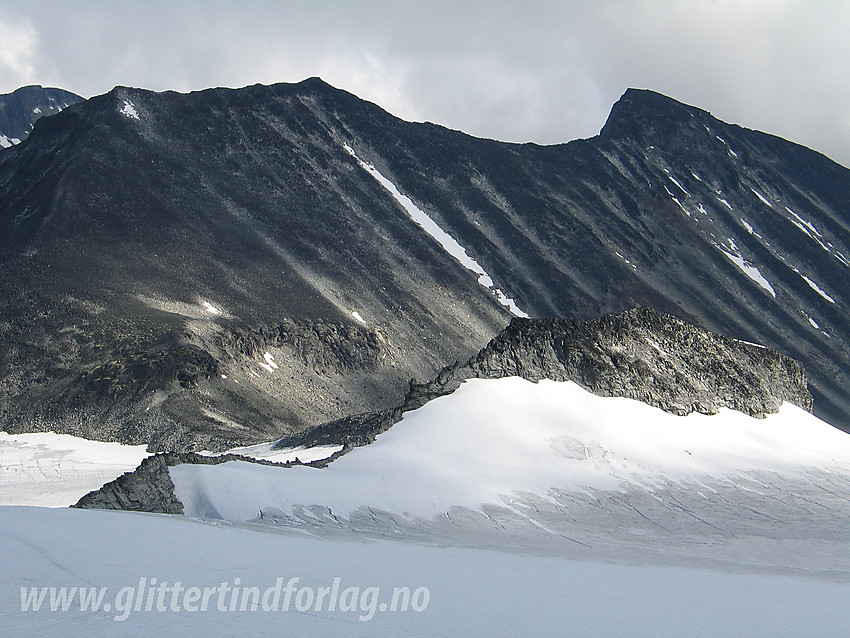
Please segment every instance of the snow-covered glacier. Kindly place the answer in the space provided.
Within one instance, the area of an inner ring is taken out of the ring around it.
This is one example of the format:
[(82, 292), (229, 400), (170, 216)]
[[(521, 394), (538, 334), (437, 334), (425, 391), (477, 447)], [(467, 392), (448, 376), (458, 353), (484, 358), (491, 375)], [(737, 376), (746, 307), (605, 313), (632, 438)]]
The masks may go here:
[(169, 471), (186, 515), (241, 523), (250, 521), (322, 534), (412, 538), (418, 541), (494, 547), (515, 546), (573, 557), (628, 561), (639, 555), (672, 564), (732, 565), (803, 570), (808, 573), (841, 572), (849, 566), (839, 550), (846, 547), (840, 529), (847, 516), (850, 491), (850, 437), (790, 403), (783, 404), (778, 413), (759, 419), (726, 408), (715, 414), (674, 415), (632, 399), (596, 396), (574, 383), (543, 380), (537, 383), (515, 378), (467, 380), (458, 390), (410, 412), (372, 444), (343, 455), (324, 469), (302, 466), (284, 470), (237, 461), (216, 465), (178, 465)]

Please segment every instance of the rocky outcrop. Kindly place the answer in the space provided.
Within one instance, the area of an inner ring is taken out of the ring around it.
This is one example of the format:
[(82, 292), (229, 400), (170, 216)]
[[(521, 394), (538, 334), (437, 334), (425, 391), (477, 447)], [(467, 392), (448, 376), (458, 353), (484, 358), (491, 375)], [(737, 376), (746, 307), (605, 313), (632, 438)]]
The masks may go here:
[(98, 397), (116, 397), (121, 394), (138, 394), (147, 389), (155, 389), (175, 381), (185, 388), (196, 387), (201, 379), (208, 380), (220, 374), (218, 362), (206, 351), (191, 344), (181, 344), (169, 347), (165, 346), (149, 349), (145, 351), (128, 353), (122, 360), (111, 360), (82, 373), (79, 378), (80, 390)]
[(412, 382), (404, 403), (392, 410), (363, 414), (333, 421), (281, 440), (277, 445), (281, 448), (302, 445), (366, 445), (398, 421), (405, 412), (419, 408), (431, 400), (454, 392), (464, 380), (472, 378), (491, 379), (516, 376), (535, 382), (545, 379), (575, 382), (598, 396), (632, 398), (680, 416), (694, 412), (713, 414), (726, 407), (760, 418), (776, 411), (785, 400), (811, 412), (813, 404), (804, 367), (799, 362), (764, 347), (725, 337), (650, 309), (638, 308), (585, 322), (562, 319), (516, 319), (468, 362), (447, 367), (432, 380), (422, 384)]
[(399, 420), (404, 412), (410, 409), (407, 402), (401, 405), (389, 410), (352, 415), (325, 423), (295, 434), (290, 435), (279, 440), (273, 445), (273, 449), (338, 445), (342, 445), (348, 448), (358, 447), (372, 443), (377, 435), (385, 431)]
[(169, 452), (157, 454), (144, 459), (138, 468), (127, 473), (82, 497), (73, 507), (87, 509), (109, 509), (174, 514), (183, 514), (183, 505), (174, 495), (174, 486), (168, 471), (169, 467), (182, 464), (215, 465), (231, 461), (242, 461), (284, 467), (301, 464), (300, 461), (281, 463), (255, 459), (235, 454), (227, 454), (216, 456), (208, 456), (190, 452), (186, 453)]
[(174, 496), (174, 485), (169, 476), (168, 467), (192, 460), (183, 457), (192, 457), (199, 456), (194, 454), (164, 453), (145, 458), (136, 470), (127, 473), (84, 496), (72, 507), (90, 509), (110, 509), (175, 514), (183, 514), (183, 504)]
[(374, 371), (388, 354), (389, 344), (385, 336), (376, 330), (348, 322), (332, 321), (295, 321), (287, 319), (274, 326), (250, 328), (233, 326), (219, 337), (218, 344), (225, 351), (235, 350), (244, 355), (262, 358), (263, 352), (270, 347), (287, 348), (305, 365), (320, 374), (342, 374), (360, 370)]
[(798, 362), (767, 348), (718, 335), (665, 314), (644, 307), (586, 322), (559, 319), (541, 320), (517, 319), (444, 384), (449, 387), (464, 377), (497, 378), (516, 375), (532, 381), (543, 379), (575, 382), (597, 395), (633, 398), (680, 416), (695, 412), (712, 414), (725, 407), (758, 417), (775, 412), (784, 401), (791, 402), (811, 412), (814, 403), (808, 390), (805, 368)]

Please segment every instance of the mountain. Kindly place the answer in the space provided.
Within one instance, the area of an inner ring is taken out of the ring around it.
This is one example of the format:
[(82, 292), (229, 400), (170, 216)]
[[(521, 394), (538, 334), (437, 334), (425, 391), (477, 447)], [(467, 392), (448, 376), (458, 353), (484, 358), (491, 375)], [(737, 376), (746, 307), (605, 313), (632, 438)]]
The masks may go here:
[(66, 108), (85, 99), (66, 90), (55, 88), (44, 88), (37, 85), (23, 87), (11, 93), (0, 95), (0, 148), (6, 148), (18, 143), (27, 137), (32, 129), (35, 121), (43, 116), (55, 114)]
[(850, 171), (817, 153), (779, 138), (718, 121), (708, 113), (649, 91), (630, 90), (615, 104), (599, 137), (547, 147), (479, 139), (431, 124), (403, 122), (376, 106), (314, 78), (298, 84), (210, 90), (190, 94), (160, 93), (120, 87), (37, 122), (26, 142), (0, 153), (0, 377), (0, 428), (12, 432), (48, 430), (128, 443), (149, 443), (152, 450), (217, 450), (267, 441), (348, 415), (394, 409), (408, 392), (410, 378), (431, 379), (447, 362), (468, 360), (515, 316), (589, 319), (641, 305), (732, 337), (768, 346), (805, 364), (816, 416), (850, 430), (848, 297)]

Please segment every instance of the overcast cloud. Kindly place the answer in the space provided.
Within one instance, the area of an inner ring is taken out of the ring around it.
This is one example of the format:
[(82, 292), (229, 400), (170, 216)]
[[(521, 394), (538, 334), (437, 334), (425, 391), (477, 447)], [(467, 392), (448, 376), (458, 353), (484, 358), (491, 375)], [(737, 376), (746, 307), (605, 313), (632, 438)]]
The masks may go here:
[(561, 142), (598, 133), (612, 105), (627, 87), (650, 88), (706, 109), (721, 119), (773, 133), (812, 147), (850, 167), (850, 1), (724, 0), (453, 1), (293, 2), (259, 1), (136, 1), (0, 0), (0, 93), (28, 84), (59, 86), (88, 97), (121, 85), (185, 91), (210, 87), (298, 81), (314, 75), (372, 101), (404, 119), (433, 121), (477, 135), (512, 141)]

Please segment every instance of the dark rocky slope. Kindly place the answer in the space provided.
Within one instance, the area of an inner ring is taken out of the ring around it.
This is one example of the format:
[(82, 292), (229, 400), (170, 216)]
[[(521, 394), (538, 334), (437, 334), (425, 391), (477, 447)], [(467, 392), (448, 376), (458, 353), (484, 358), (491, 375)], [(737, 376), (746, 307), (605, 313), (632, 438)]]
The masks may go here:
[[(351, 412), (393, 406), (403, 394), (409, 377), (427, 378), (460, 354), (471, 355), (507, 322), (505, 310), (464, 269), (446, 255), (303, 109), (297, 87), (256, 87), (242, 91), (211, 91), (187, 96), (118, 90), (36, 123), (34, 135), (0, 156), (0, 241), (3, 276), (0, 282), (0, 427), (11, 431), (55, 430), (93, 438), (150, 443), (155, 450), (216, 449), (268, 439)], [(122, 111), (131, 100), (138, 110), (138, 120)]]
[[(404, 401), (393, 409), (350, 416), (307, 429), (276, 442), (278, 448), (325, 445), (344, 445), (342, 450), (329, 459), (310, 464), (321, 468), (356, 447), (367, 445), (401, 419), (404, 413), (418, 408), (433, 399), (454, 392), (464, 380), (472, 378), (494, 379), (516, 375), (529, 380), (575, 381), (598, 396), (633, 398), (682, 416), (695, 411), (712, 414), (725, 407), (760, 417), (776, 411), (785, 400), (811, 411), (812, 399), (807, 389), (805, 369), (799, 363), (770, 350), (717, 335), (650, 309), (636, 309), (590, 321), (516, 319), (467, 363), (446, 367), (430, 383), (412, 384)], [(183, 513), (182, 504), (175, 496), (167, 468), (180, 464), (214, 464), (232, 460), (272, 464), (231, 454), (215, 457), (189, 454), (167, 453), (147, 458), (138, 469), (83, 497), (75, 507)]]
[(134, 443), (147, 442), (156, 450), (215, 449), (276, 438), (348, 414), (390, 410), (404, 398), (409, 378), (429, 379), (449, 361), (466, 360), (508, 323), (511, 316), (474, 275), (451, 258), (345, 148), (376, 168), (461, 243), (502, 289), (530, 315), (587, 319), (637, 306), (651, 307), (723, 334), (769, 346), (807, 365), (816, 414), (841, 427), (850, 427), (850, 320), (845, 309), (850, 296), (850, 171), (812, 151), (775, 137), (718, 121), (706, 112), (648, 91), (627, 91), (597, 138), (546, 147), (481, 140), (437, 126), (404, 122), (373, 105), (313, 78), (300, 84), (191, 93), (155, 93), (122, 87), (38, 121), (27, 141), (0, 153), (0, 426), (9, 431), (51, 430)]

